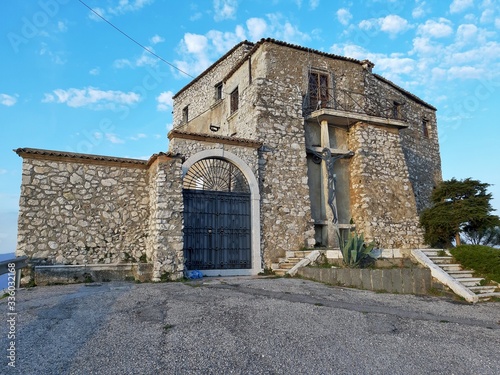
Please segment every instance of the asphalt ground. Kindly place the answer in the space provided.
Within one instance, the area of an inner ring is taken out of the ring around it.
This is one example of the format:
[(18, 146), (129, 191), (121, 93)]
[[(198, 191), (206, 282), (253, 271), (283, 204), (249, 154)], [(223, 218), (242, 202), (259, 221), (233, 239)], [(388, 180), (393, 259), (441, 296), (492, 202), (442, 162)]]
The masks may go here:
[[(423, 296), (383, 294), (325, 285), (300, 279), (235, 277), (231, 278), (207, 278), (199, 281), (149, 284), (119, 283), (86, 284), (43, 287), (20, 290), (15, 297), (15, 322), (13, 330), (7, 297), (0, 300), (1, 327), (0, 332), (0, 374), (286, 374), (500, 374), (500, 303), (495, 302), (470, 305), (446, 298)], [(9, 333), (15, 333), (15, 339), (8, 339)]]

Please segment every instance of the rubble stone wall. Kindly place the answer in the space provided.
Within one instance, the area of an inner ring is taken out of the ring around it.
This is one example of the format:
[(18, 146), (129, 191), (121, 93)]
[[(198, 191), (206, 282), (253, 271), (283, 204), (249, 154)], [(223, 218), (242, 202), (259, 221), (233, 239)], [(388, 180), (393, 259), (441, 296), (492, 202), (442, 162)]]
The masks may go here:
[(149, 202), (147, 174), (145, 168), (80, 163), (76, 162), (24, 158), (23, 168), (18, 227), (18, 242), (17, 255), (27, 255), (37, 264), (105, 264), (123, 262), (138, 262), (146, 257), (146, 243), (149, 232), (148, 222), (149, 210)]
[(365, 235), (365, 239), (377, 241), (384, 248), (417, 248), (423, 245), (423, 234), (419, 225), (414, 194), (400, 141), (398, 130), (361, 123), (358, 123), (350, 129), (349, 146), (355, 153), (351, 160), (350, 170), (352, 215), (357, 230)]

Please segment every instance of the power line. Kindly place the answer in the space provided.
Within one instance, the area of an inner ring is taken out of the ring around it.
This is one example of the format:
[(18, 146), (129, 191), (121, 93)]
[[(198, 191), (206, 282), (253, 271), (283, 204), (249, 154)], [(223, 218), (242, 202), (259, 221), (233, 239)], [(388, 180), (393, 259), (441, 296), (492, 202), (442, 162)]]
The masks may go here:
[(182, 73), (189, 77), (194, 79), (195, 77), (174, 65), (163, 58), (157, 54), (153, 51), (143, 45), (123, 31), (109, 21), (89, 6), (82, 0), (77, 0), (87, 8), (93, 13), (123, 35), (146, 51), (165, 63)]

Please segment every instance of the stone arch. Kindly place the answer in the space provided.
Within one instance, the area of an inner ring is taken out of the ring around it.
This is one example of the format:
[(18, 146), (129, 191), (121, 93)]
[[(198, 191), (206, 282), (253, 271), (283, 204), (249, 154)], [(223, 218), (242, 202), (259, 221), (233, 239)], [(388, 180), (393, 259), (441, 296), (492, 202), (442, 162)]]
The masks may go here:
[(202, 272), (208, 276), (216, 276), (220, 275), (224, 276), (241, 275), (256, 275), (262, 271), (262, 258), (260, 244), (261, 240), (260, 235), (260, 197), (259, 186), (256, 178), (250, 167), (239, 157), (232, 153), (222, 149), (212, 149), (199, 152), (191, 156), (182, 164), (182, 177), (184, 177), (192, 165), (201, 160), (209, 158), (219, 158), (230, 162), (240, 170), (247, 180), (250, 189), (251, 201), (251, 247), (252, 269), (220, 270), (208, 270)]

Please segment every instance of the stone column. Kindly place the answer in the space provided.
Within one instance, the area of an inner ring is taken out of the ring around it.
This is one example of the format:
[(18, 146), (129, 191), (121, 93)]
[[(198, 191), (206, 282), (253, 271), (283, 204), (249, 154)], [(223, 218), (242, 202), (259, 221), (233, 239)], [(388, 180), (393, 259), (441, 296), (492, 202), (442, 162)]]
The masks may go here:
[[(322, 243), (329, 247), (329, 248), (337, 246), (336, 230), (332, 221), (333, 219), (333, 214), (328, 204), (329, 191), (328, 180), (328, 169), (326, 161), (322, 159), (321, 166), (321, 220), (327, 222), (322, 228)], [(327, 120), (321, 120), (321, 149), (330, 148), (330, 140)], [(333, 203), (336, 208), (336, 200)]]

